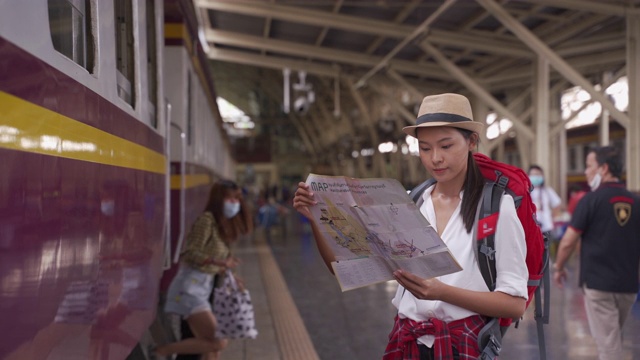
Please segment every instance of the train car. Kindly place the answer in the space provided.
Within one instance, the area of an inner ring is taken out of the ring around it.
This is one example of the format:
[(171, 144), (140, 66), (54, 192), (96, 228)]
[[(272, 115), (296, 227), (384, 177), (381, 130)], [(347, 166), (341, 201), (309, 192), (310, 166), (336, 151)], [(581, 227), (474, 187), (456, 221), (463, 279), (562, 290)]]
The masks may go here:
[(151, 0), (34, 0), (0, 2), (0, 156), (2, 167), (0, 178), (0, 359), (133, 359), (132, 351), (149, 333), (149, 327), (157, 317), (162, 278), (169, 279), (181, 237), (202, 207), (210, 183), (217, 178), (233, 176), (233, 164), (215, 103), (215, 93), (200, 46), (192, 42), (198, 21), (186, 15), (191, 2)]
[(191, 2), (177, 1), (165, 1), (164, 70), (166, 86), (165, 93), (171, 105), (170, 137), (171, 147), (171, 192), (172, 212), (172, 241), (171, 246), (172, 264), (162, 279), (161, 292), (165, 292), (177, 268), (176, 264), (179, 253), (179, 249), (190, 226), (206, 205), (211, 184), (221, 178), (234, 179), (236, 163), (231, 155), (230, 144), (222, 125), (222, 119), (217, 107), (215, 89), (206, 56), (198, 37), (198, 23)]

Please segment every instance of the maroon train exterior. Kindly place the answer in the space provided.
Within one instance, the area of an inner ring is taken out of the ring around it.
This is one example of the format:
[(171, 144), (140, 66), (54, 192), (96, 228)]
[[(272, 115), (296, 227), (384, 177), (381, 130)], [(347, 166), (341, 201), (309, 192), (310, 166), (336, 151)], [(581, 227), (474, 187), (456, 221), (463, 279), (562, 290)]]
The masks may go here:
[[(0, 358), (45, 359), (50, 355), (56, 358), (125, 358), (138, 341), (155, 314), (159, 273), (162, 267), (165, 180), (163, 175), (146, 171), (4, 148), (0, 148), (0, 158), (2, 163), (0, 199), (0, 271), (2, 278), (0, 289), (0, 335)], [(4, 39), (0, 39), (1, 91), (28, 102), (31, 106), (43, 108), (164, 154), (163, 139), (144, 125), (72, 79)]]
[[(219, 116), (210, 76), (202, 73), (202, 58), (188, 53), (203, 50), (193, 45), (193, 20), (181, 14), (191, 2), (152, 0), (145, 1), (31, 0), (0, 3), (0, 359), (130, 359), (159, 313), (159, 297), (177, 267), (172, 261), (180, 233), (184, 234), (204, 205), (212, 179), (228, 175), (230, 151), (217, 151), (217, 159), (174, 158), (169, 142), (184, 137), (174, 128), (186, 128), (179, 111), (172, 122), (165, 99), (187, 112), (175, 97), (185, 93), (175, 78), (178, 67), (186, 70), (180, 74), (194, 78), (195, 95), (209, 97), (198, 102), (207, 108), (196, 113), (206, 114), (205, 125), (194, 124), (204, 138), (219, 140), (220, 134), (211, 134), (206, 126), (218, 127), (213, 116)], [(113, 31), (122, 18), (137, 36), (128, 50), (133, 62), (123, 66), (116, 39), (127, 31)], [(174, 180), (192, 175), (195, 179), (182, 188)], [(198, 149), (197, 137), (189, 150), (193, 153), (207, 154)], [(171, 27), (181, 29), (175, 36), (164, 30)], [(171, 82), (169, 93), (162, 85)]]

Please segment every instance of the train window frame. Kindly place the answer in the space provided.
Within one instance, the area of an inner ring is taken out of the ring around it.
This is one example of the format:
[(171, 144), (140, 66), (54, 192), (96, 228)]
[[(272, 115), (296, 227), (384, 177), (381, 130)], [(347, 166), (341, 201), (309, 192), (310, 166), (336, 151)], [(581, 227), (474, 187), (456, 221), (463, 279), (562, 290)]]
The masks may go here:
[(95, 37), (92, 30), (94, 19), (92, 15), (92, 0), (48, 0), (47, 4), (50, 35), (53, 47), (59, 53), (85, 69), (90, 73), (93, 74), (95, 70), (95, 61), (96, 57), (95, 50)]
[(146, 31), (147, 53), (147, 73), (149, 120), (152, 127), (158, 129), (158, 124), (157, 108), (158, 104), (158, 72), (158, 49), (156, 36), (157, 34), (156, 9), (155, 0), (146, 0), (145, 6), (146, 16)]
[(115, 45), (117, 93), (119, 97), (125, 101), (133, 107), (135, 107), (135, 48), (133, 4), (131, 0), (114, 0), (114, 19)]
[(567, 163), (569, 172), (574, 173), (583, 173), (585, 169), (585, 162), (588, 149), (592, 147), (591, 143), (585, 146), (583, 143), (579, 143), (569, 146), (567, 149)]
[(186, 128), (187, 144), (192, 146), (193, 128), (193, 120), (194, 112), (193, 108), (194, 104), (193, 99), (193, 91), (192, 87), (193, 83), (193, 76), (190, 71), (187, 71), (187, 104), (186, 102), (187, 110), (187, 130)]

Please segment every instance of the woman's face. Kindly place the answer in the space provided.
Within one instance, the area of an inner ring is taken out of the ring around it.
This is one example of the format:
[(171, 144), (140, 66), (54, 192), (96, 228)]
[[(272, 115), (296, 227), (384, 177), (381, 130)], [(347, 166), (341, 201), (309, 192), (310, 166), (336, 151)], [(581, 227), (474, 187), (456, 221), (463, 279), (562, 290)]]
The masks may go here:
[(450, 127), (428, 127), (418, 129), (417, 134), (420, 158), (423, 165), (427, 170), (438, 182), (443, 183), (451, 181), (459, 180), (463, 182), (466, 176), (468, 156), (470, 151), (472, 151), (476, 144), (475, 140), (467, 139), (457, 129)]
[(224, 198), (224, 202), (235, 203), (236, 203), (240, 202), (241, 192), (240, 190), (228, 190)]
[(240, 197), (241, 195), (240, 191), (233, 190), (228, 192), (227, 193), (223, 200), (223, 210), (224, 216), (228, 219), (232, 218), (238, 214), (241, 209)]

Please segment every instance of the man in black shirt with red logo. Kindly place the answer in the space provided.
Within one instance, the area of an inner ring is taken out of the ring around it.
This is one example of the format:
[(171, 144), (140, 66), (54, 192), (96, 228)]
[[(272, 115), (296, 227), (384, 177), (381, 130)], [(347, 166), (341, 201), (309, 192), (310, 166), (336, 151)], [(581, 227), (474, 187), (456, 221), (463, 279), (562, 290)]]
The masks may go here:
[(583, 289), (585, 305), (591, 333), (596, 342), (600, 359), (624, 359), (622, 348), (622, 328), (638, 294), (640, 254), (640, 198), (627, 190), (620, 180), (622, 169), (622, 160), (617, 150), (612, 147), (601, 147), (593, 150), (587, 155), (585, 174), (592, 190), (583, 197), (578, 204), (572, 217), (569, 227), (561, 240), (554, 268), (554, 280), (561, 287), (566, 278), (565, 263), (578, 244), (581, 236), (579, 285)]

